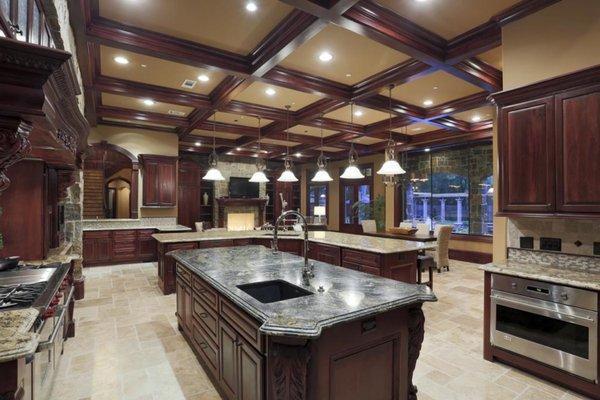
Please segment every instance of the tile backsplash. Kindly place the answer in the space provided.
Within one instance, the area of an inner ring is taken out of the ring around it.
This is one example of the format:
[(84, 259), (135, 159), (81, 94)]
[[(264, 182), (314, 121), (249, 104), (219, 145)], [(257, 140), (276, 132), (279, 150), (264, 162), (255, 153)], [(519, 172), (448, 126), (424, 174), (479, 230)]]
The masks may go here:
[(600, 242), (600, 220), (594, 220), (550, 219), (525, 218), (509, 218), (508, 222), (507, 237), (508, 247), (520, 248), (520, 237), (533, 237), (533, 250), (540, 250), (540, 237), (561, 239), (561, 253), (579, 255), (594, 256), (594, 242)]

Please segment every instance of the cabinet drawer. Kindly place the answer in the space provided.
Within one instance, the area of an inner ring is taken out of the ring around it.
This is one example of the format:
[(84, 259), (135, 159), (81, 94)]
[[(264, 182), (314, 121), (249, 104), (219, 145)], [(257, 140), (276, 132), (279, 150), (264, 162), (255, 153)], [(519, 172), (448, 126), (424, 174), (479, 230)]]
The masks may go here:
[(134, 230), (117, 230), (113, 231), (113, 236), (115, 240), (128, 240), (130, 239), (135, 240), (136, 236), (136, 231)]
[(205, 364), (213, 374), (214, 377), (218, 377), (219, 365), (218, 346), (207, 334), (207, 333), (203, 328), (201, 324), (194, 320), (192, 330), (193, 340), (196, 349), (198, 353), (203, 360)]
[(242, 311), (238, 309), (238, 307), (221, 297), (219, 299), (219, 315), (223, 318), (245, 339), (261, 353), (263, 350), (263, 343), (262, 336), (259, 331), (260, 324), (256, 321), (248, 316)]
[(144, 229), (142, 230), (138, 230), (138, 235), (140, 239), (152, 238), (152, 236), (155, 232), (155, 230), (153, 229)]
[(377, 254), (359, 251), (347, 249), (343, 248), (342, 251), (342, 258), (343, 262), (347, 261), (367, 266), (379, 268), (380, 266), (380, 256)]
[(195, 319), (200, 323), (212, 340), (216, 342), (218, 339), (218, 317), (215, 310), (212, 309), (208, 306), (205, 303), (197, 294), (194, 294), (193, 307), (193, 314)]
[(195, 242), (184, 242), (182, 243), (176, 243), (168, 244), (165, 249), (165, 253), (176, 250), (179, 250), (184, 249), (182, 250), (196, 249), (197, 247), (197, 243)]
[(200, 299), (204, 301), (207, 306), (210, 307), (216, 311), (217, 310), (218, 298), (219, 297), (216, 291), (208, 284), (200, 278), (194, 275), (192, 279), (193, 281), (192, 285), (193, 289), (198, 295)]
[(84, 231), (83, 234), (84, 239), (95, 239), (110, 238), (111, 231)]
[(233, 245), (233, 241), (230, 239), (226, 240), (220, 240), (200, 241), (199, 244), (199, 248), (206, 248), (225, 247), (229, 247)]
[(190, 284), (191, 278), (191, 272), (184, 267), (179, 264), (177, 264), (176, 269), (176, 273), (177, 277), (181, 278), (182, 280), (188, 284)]

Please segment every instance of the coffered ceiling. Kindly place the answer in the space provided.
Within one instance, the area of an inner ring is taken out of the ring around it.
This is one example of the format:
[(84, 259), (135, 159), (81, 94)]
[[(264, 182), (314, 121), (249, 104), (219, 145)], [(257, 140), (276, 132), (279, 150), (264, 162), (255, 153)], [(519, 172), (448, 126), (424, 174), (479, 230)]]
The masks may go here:
[[(515, 1), (445, 0), (346, 0), (331, 1), (295, 0), (169, 0), (84, 0), (73, 2), (70, 11), (85, 88), (86, 116), (91, 124), (106, 124), (150, 129), (179, 135), (182, 151), (209, 152), (214, 128), (218, 151), (230, 154), (253, 154), (258, 138), (258, 116), (261, 120), (262, 156), (280, 158), (288, 146), (305, 161), (319, 153), (323, 128), (323, 151), (332, 158), (344, 158), (352, 141), (361, 154), (383, 151), (391, 128), (397, 146), (409, 148), (434, 141), (475, 140), (491, 137), (493, 110), (486, 101), (489, 94), (502, 89), (501, 26), (554, 3), (558, 0)], [(388, 85), (395, 84), (389, 101)], [(350, 103), (354, 101), (354, 114), (351, 120)]]

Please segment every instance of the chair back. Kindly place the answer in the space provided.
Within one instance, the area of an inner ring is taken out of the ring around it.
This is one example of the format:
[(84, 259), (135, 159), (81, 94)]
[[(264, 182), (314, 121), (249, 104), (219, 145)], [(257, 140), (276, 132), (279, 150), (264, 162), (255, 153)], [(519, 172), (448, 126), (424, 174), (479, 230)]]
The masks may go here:
[(426, 223), (418, 223), (417, 226), (417, 230), (416, 234), (419, 235), (429, 235), (430, 229), (430, 224)]
[(201, 232), (204, 231), (204, 223), (202, 222), (195, 222), (195, 228), (197, 232)]
[(413, 227), (412, 223), (408, 222), (402, 222), (399, 224), (399, 228), (406, 229), (412, 229)]
[(452, 226), (446, 225), (440, 225), (437, 235), (437, 242), (436, 261), (438, 266), (444, 267), (449, 265), (449, 243), (452, 231)]
[(364, 233), (376, 233), (377, 231), (376, 221), (374, 220), (365, 220), (361, 221), (362, 228)]

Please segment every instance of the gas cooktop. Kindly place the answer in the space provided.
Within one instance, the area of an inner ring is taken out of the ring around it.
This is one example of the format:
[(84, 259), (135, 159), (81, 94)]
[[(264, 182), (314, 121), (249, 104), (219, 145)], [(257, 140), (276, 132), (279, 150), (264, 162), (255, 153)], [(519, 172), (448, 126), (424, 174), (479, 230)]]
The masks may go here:
[(44, 293), (50, 282), (56, 280), (55, 275), (61, 264), (40, 266), (34, 265), (21, 265), (11, 270), (0, 272), (0, 311), (17, 308), (24, 308), (34, 306), (46, 306), (46, 299), (42, 299)]

